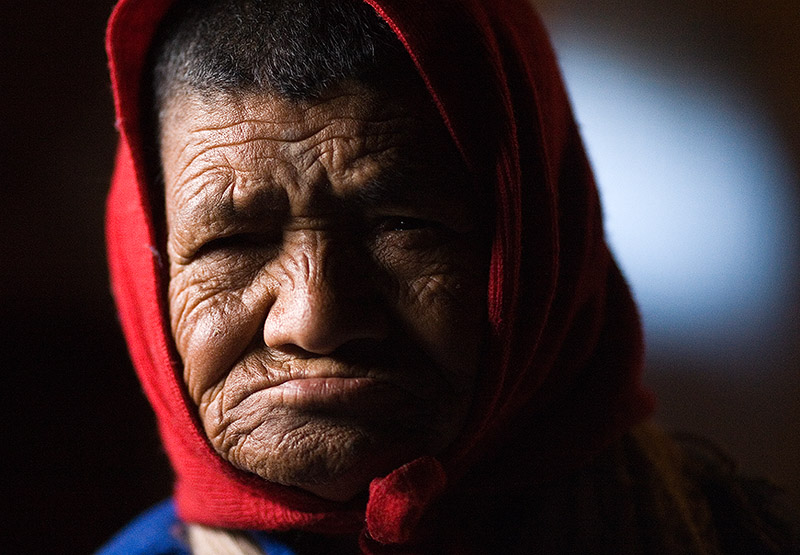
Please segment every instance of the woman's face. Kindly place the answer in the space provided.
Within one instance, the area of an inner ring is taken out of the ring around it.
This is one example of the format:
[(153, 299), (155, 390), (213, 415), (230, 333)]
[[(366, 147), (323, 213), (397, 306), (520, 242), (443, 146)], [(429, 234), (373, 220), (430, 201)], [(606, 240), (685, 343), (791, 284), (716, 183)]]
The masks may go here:
[(382, 92), (347, 83), (313, 101), (292, 102), (266, 94), (173, 97), (167, 104), (161, 122), (161, 156), (165, 186), (170, 271), (169, 302), (172, 332), (184, 365), (184, 380), (212, 445), (229, 462), (273, 482), (299, 487), (329, 499), (346, 500), (365, 490), (370, 480), (418, 456), (443, 452), (462, 430), (473, 396), (485, 329), (488, 256), (485, 226), (477, 215), (471, 181), (425, 90)]

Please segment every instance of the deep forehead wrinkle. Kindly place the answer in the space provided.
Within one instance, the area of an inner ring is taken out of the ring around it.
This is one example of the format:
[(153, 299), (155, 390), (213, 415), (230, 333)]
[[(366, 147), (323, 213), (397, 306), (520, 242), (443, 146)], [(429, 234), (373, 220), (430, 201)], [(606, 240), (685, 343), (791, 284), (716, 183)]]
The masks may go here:
[[(272, 121), (276, 118), (250, 119), (214, 127), (207, 126), (191, 130), (192, 140), (187, 142), (183, 150), (207, 144), (210, 138), (222, 137), (222, 141), (214, 144), (220, 146), (233, 146), (245, 144), (252, 141), (268, 140), (295, 143), (303, 142), (325, 132), (332, 128), (343, 129), (355, 134), (369, 134), (377, 136), (388, 134), (397, 134), (396, 130), (387, 133), (383, 128), (400, 124), (409, 128), (414, 126), (414, 118), (408, 115), (388, 114), (383, 117), (362, 117), (340, 116), (322, 121), (312, 126), (306, 125), (308, 121), (314, 121), (314, 118), (285, 119)], [(325, 138), (333, 138), (337, 135), (326, 135)]]
[[(420, 99), (401, 97), (398, 102), (389, 103), (370, 94), (337, 94), (315, 104), (304, 105), (266, 96), (247, 96), (235, 99), (221, 97), (222, 105), (187, 97), (188, 106), (178, 101), (161, 121), (174, 127), (161, 129), (168, 135), (182, 129), (186, 138), (173, 155), (172, 186), (176, 188), (177, 211), (186, 222), (224, 220), (242, 218), (286, 216), (290, 213), (323, 215), (342, 211), (353, 212), (393, 207), (430, 205), (446, 209), (452, 195), (469, 195), (468, 173), (444, 129), (437, 128), (438, 118)], [(352, 145), (342, 152), (362, 152), (342, 165), (323, 163), (309, 181), (303, 160), (313, 160), (321, 154), (334, 155), (340, 150), (323, 147), (323, 143), (335, 144), (341, 140)], [(373, 157), (372, 169), (359, 177), (361, 163)], [(452, 156), (444, 155), (449, 146)]]
[(288, 211), (290, 202), (286, 189), (275, 184), (267, 172), (237, 171), (227, 166), (223, 172), (217, 168), (208, 172), (194, 183), (190, 190), (184, 189), (182, 194), (176, 195), (179, 202), (176, 208), (182, 219), (187, 222), (205, 222), (207, 226), (214, 227), (242, 219), (265, 218), (273, 218)]
[[(394, 164), (383, 167), (375, 177), (355, 187), (347, 187), (340, 191), (328, 180), (316, 183), (306, 193), (312, 198), (316, 209), (331, 212), (367, 211), (380, 208), (408, 206), (417, 204), (422, 200), (445, 200), (452, 195), (467, 194), (467, 190), (459, 191), (459, 185), (463, 188), (466, 181), (454, 179), (453, 175), (438, 179), (405, 160), (401, 160)], [(258, 185), (246, 187), (247, 194), (234, 197), (227, 189), (234, 187), (233, 180), (243, 180), (242, 172), (225, 184), (220, 182), (213, 187), (220, 191), (218, 202), (208, 202), (208, 196), (201, 195), (202, 202), (190, 201), (179, 210), (187, 216), (202, 220), (217, 219), (229, 220), (242, 217), (262, 217), (271, 214), (275, 217), (290, 211), (290, 198), (286, 189), (272, 179), (266, 170), (262, 175), (247, 178)], [(206, 182), (198, 186), (198, 191), (207, 190), (211, 183)]]
[[(414, 119), (408, 112), (408, 99), (393, 97), (389, 103), (387, 98), (367, 98), (358, 92), (344, 91), (331, 91), (316, 101), (292, 101), (270, 94), (254, 94), (235, 95), (221, 94), (206, 98), (193, 94), (172, 99), (172, 101), (187, 101), (201, 112), (213, 118), (212, 123), (194, 127), (193, 133), (213, 133), (229, 131), (240, 137), (255, 136), (286, 141), (301, 141), (321, 131), (324, 127), (302, 125), (318, 119), (321, 125), (326, 122), (351, 122), (357, 124), (378, 125), (396, 122), (405, 119), (412, 126)], [(354, 101), (362, 106), (361, 113), (370, 116), (357, 118), (344, 115), (329, 119), (330, 110)], [(169, 125), (167, 114), (170, 110), (166, 107), (161, 111), (160, 126)], [(254, 106), (260, 116), (252, 118)], [(303, 129), (309, 129), (308, 133), (303, 133)], [(226, 109), (220, 110), (221, 104)]]
[(307, 149), (313, 149), (325, 142), (339, 139), (350, 140), (356, 139), (366, 143), (374, 143), (374, 148), (365, 150), (365, 155), (374, 149), (382, 149), (386, 145), (403, 148), (408, 146), (408, 131), (414, 124), (412, 116), (399, 116), (366, 119), (350, 117), (337, 117), (311, 126), (300, 123), (274, 122), (267, 120), (251, 120), (235, 123), (217, 128), (207, 127), (190, 131), (191, 138), (182, 148), (178, 156), (179, 173), (175, 180), (182, 182), (197, 178), (206, 171), (203, 167), (197, 168), (198, 160), (201, 166), (212, 160), (224, 160), (225, 164), (237, 171), (244, 165), (256, 159), (267, 160), (268, 156), (259, 148), (259, 144), (264, 142), (302, 145), (308, 143)]

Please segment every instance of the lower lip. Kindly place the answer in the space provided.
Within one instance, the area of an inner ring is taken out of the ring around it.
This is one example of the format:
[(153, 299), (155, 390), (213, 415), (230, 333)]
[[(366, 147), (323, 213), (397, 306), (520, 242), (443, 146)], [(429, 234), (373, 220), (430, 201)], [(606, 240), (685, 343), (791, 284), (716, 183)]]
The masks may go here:
[(361, 409), (378, 405), (384, 405), (392, 399), (397, 399), (398, 390), (372, 378), (310, 378), (289, 380), (271, 388), (271, 392), (281, 394), (281, 405), (306, 408), (349, 407)]

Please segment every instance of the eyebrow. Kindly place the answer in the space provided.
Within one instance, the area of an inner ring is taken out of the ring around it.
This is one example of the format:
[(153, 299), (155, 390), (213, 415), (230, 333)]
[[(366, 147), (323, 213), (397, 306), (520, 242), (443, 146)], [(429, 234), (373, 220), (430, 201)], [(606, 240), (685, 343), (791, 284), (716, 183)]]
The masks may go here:
[[(466, 174), (445, 166), (440, 166), (442, 173), (432, 171), (421, 164), (403, 164), (383, 168), (378, 176), (341, 194), (334, 194), (333, 186), (329, 183), (316, 193), (330, 211), (349, 212), (355, 210), (368, 210), (384, 207), (399, 207), (431, 203), (436, 204), (455, 195), (468, 194), (469, 186)], [(212, 228), (216, 225), (225, 226), (236, 220), (262, 219), (267, 218), (281, 220), (290, 208), (286, 191), (280, 186), (261, 186), (234, 205), (230, 202), (200, 203), (179, 209), (187, 221), (206, 221)]]
[(369, 181), (346, 196), (344, 200), (353, 200), (362, 207), (389, 205), (405, 205), (432, 197), (439, 196), (443, 198), (459, 192), (458, 184), (460, 180), (449, 174), (438, 180), (436, 175), (425, 174), (421, 169), (406, 167), (392, 167), (386, 169), (377, 177)]
[(227, 196), (216, 202), (209, 202), (203, 199), (193, 202), (181, 203), (178, 208), (178, 213), (185, 222), (190, 223), (205, 222), (209, 228), (217, 225), (224, 226), (243, 217), (260, 219), (270, 215), (278, 215), (284, 212), (288, 205), (288, 199), (283, 189), (275, 187), (255, 187), (252, 192), (238, 202)]

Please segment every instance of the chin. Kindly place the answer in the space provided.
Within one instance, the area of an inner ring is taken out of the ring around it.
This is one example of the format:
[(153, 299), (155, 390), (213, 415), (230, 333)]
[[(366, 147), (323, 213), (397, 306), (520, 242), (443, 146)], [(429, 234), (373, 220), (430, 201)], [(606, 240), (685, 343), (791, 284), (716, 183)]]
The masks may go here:
[(284, 423), (272, 419), (249, 434), (236, 448), (225, 451), (218, 450), (222, 456), (241, 469), (255, 474), (268, 481), (301, 489), (323, 498), (335, 501), (348, 501), (367, 491), (371, 481), (424, 454), (431, 454), (430, 433), (397, 430), (396, 426), (385, 432), (364, 427), (352, 422), (342, 422), (323, 417), (307, 417), (302, 422)]

